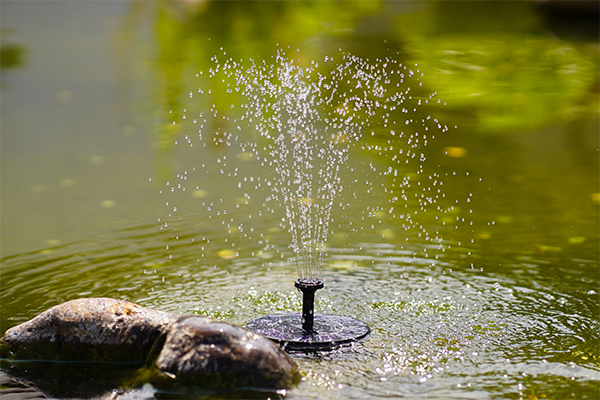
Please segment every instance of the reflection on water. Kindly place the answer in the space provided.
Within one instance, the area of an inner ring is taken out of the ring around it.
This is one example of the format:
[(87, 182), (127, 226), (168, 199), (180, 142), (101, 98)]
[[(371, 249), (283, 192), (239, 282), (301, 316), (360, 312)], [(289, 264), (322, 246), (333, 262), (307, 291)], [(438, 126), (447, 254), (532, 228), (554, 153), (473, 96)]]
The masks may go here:
[[(398, 17), (398, 31), (406, 38), (409, 60), (418, 62), (427, 77), (426, 83), (433, 85), (447, 101), (463, 113), (462, 126), (469, 125), (484, 134), (495, 133), (505, 134), (534, 129), (553, 122), (576, 119), (583, 115), (596, 112), (598, 105), (597, 96), (593, 94), (598, 84), (596, 61), (597, 53), (579, 44), (559, 41), (536, 27), (536, 12), (533, 2), (459, 2), (438, 1), (429, 3), (428, 11)], [(462, 15), (474, 15), (464, 20)]]
[[(146, 12), (156, 17), (152, 21), (158, 34), (154, 46), (158, 52), (157, 62), (151, 70), (155, 94), (164, 125), (158, 130), (160, 145), (167, 153), (179, 131), (169, 123), (182, 115), (182, 101), (193, 85), (189, 79), (199, 70), (207, 70), (213, 66), (212, 57), (225, 49), (234, 60), (254, 59), (259, 55), (266, 58), (277, 44), (302, 49), (301, 66), (306, 67), (312, 61), (334, 53), (338, 48), (365, 59), (393, 57), (406, 65), (417, 64), (425, 74), (424, 85), (451, 104), (452, 122), (478, 131), (482, 134), (512, 134), (539, 128), (555, 122), (575, 120), (596, 113), (598, 106), (598, 48), (584, 43), (561, 41), (542, 28), (543, 14), (529, 1), (489, 1), (472, 3), (459, 1), (418, 1), (410, 2), (354, 1), (341, 8), (328, 2), (277, 2), (257, 10), (255, 2), (193, 2), (133, 3), (123, 26), (123, 50), (145, 40), (138, 26)], [(218, 109), (227, 104), (224, 90), (214, 90), (214, 101)]]
[[(600, 377), (598, 337), (596, 261), (564, 257), (558, 262), (543, 254), (528, 258), (522, 254), (500, 256), (487, 254), (490, 249), (480, 246), (470, 247), (471, 259), (461, 259), (462, 249), (448, 252), (437, 260), (424, 257), (422, 250), (425, 243), (415, 237), (401, 248), (392, 241), (364, 242), (357, 247), (331, 247), (326, 258), (325, 287), (316, 301), (319, 312), (358, 316), (372, 327), (372, 334), (366, 341), (342, 352), (312, 356), (296, 356), (301, 368), (306, 374), (302, 385), (290, 392), (290, 396), (316, 398), (409, 396), (478, 398), (531, 396), (558, 398), (575, 394), (578, 399), (597, 393)], [(111, 296), (182, 314), (198, 313), (241, 325), (256, 316), (279, 312), (299, 311), (301, 298), (293, 287), (295, 268), (286, 238), (274, 237), (268, 250), (249, 242), (238, 244), (239, 256), (228, 260), (216, 255), (220, 242), (228, 235), (218, 223), (199, 223), (207, 220), (207, 215), (186, 215), (181, 221), (172, 223), (180, 238), (186, 238), (187, 244), (178, 243), (170, 250), (177, 256), (170, 260), (164, 257), (164, 244), (172, 242), (169, 236), (151, 226), (118, 232), (113, 235), (37, 253), (21, 254), (3, 260), (3, 326), (12, 326), (61, 301), (82, 296)], [(566, 272), (578, 277), (565, 284), (559, 277)]]
[[(445, 213), (423, 213), (418, 221), (444, 239), (442, 252), (413, 231), (405, 231), (392, 215), (377, 209), (380, 192), (366, 193), (363, 178), (384, 189), (385, 178), (367, 175), (370, 159), (387, 168), (385, 157), (378, 157), (383, 133), (376, 128), (365, 149), (352, 150), (354, 182), (343, 193), (358, 193), (362, 199), (343, 199), (350, 206), (336, 210), (334, 232), (328, 239), (322, 277), (326, 285), (317, 297), (317, 311), (358, 317), (372, 327), (371, 337), (348, 351), (296, 358), (306, 378), (302, 384), (288, 393), (290, 398), (596, 398), (600, 387), (598, 243), (598, 121), (589, 110), (597, 110), (597, 45), (555, 41), (535, 27), (533, 9), (498, 14), (523, 17), (486, 34), (486, 44), (498, 37), (500, 45), (468, 52), (481, 45), (477, 25), (486, 27), (487, 18), (454, 18), (446, 3), (357, 3), (341, 13), (335, 2), (262, 3), (257, 19), (219, 11), (235, 9), (229, 2), (165, 3), (134, 2), (123, 20), (123, 5), (75, 5), (34, 3), (43, 12), (28, 13), (28, 3), (10, 2), (2, 8), (21, 23), (10, 38), (27, 49), (26, 65), (2, 74), (2, 257), (1, 327), (3, 331), (58, 303), (83, 296), (110, 296), (181, 314), (203, 314), (240, 325), (259, 315), (300, 310), (300, 294), (292, 287), (297, 274), (287, 234), (280, 226), (282, 212), (264, 213), (259, 189), (243, 199), (222, 175), (206, 174), (191, 191), (157, 195), (167, 179), (177, 183), (186, 166), (230, 154), (220, 145), (200, 154), (170, 146), (186, 132), (166, 128), (194, 85), (187, 85), (223, 45), (237, 58), (270, 54), (278, 41), (297, 39), (307, 50), (307, 61), (324, 57), (320, 50), (344, 50), (368, 59), (393, 54), (400, 63), (412, 59), (423, 65), (428, 92), (443, 88), (448, 105), (443, 120), (453, 129), (427, 144), (422, 176), (441, 176), (447, 196), (438, 203)], [(260, 175), (260, 164), (249, 157), (243, 164), (247, 176)], [(118, 80), (110, 73), (110, 50), (116, 52)], [(410, 19), (419, 22), (448, 20), (449, 24), (410, 26)], [(154, 159), (154, 129), (164, 150)], [(131, 396), (152, 397), (155, 392), (147, 387)], [(165, 216), (165, 202), (180, 210)], [(111, 88), (120, 81), (116, 104)], [(211, 47), (195, 46), (211, 36)], [(494, 93), (476, 97), (482, 87)], [(244, 222), (243, 232), (231, 219)], [(153, 110), (151, 118), (138, 110)], [(227, 29), (231, 20), (238, 29)]]

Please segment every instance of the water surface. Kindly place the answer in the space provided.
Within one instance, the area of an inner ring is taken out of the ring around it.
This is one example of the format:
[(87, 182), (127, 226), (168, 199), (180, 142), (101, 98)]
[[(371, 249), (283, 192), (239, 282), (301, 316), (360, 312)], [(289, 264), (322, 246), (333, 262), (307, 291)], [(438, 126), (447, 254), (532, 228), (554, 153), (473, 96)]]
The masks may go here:
[[(3, 3), (2, 24), (13, 31), (2, 40), (25, 48), (21, 67), (2, 70), (2, 267), (1, 316), (2, 332), (52, 306), (78, 297), (107, 296), (181, 314), (202, 314), (240, 325), (260, 315), (301, 310), (301, 297), (292, 285), (298, 275), (288, 232), (280, 226), (285, 211), (273, 205), (265, 212), (266, 189), (259, 188), (244, 199), (235, 179), (200, 169), (225, 155), (242, 166), (246, 177), (265, 175), (259, 160), (247, 158), (234, 147), (173, 145), (191, 131), (167, 129), (184, 105), (196, 75), (223, 46), (236, 57), (270, 57), (280, 45), (302, 47), (307, 62), (338, 54), (338, 47), (366, 58), (394, 55), (402, 63), (420, 63), (426, 91), (436, 91), (447, 105), (438, 107), (435, 116), (452, 128), (426, 145), (422, 176), (410, 176), (425, 186), (434, 173), (442, 180), (445, 197), (438, 200), (441, 210), (417, 213), (419, 224), (442, 239), (439, 247), (382, 207), (390, 177), (372, 172), (387, 169), (389, 158), (379, 154), (385, 132), (381, 128), (350, 152), (341, 207), (335, 207), (322, 273), (325, 288), (317, 293), (317, 310), (360, 318), (372, 327), (371, 337), (348, 350), (311, 357), (296, 355), (305, 380), (286, 395), (291, 398), (597, 398), (600, 390), (599, 307), (599, 140), (597, 74), (597, 41), (553, 38), (537, 27), (546, 21), (534, 9), (518, 10), (529, 17), (486, 31), (486, 9), (472, 10), (474, 26), (434, 24), (409, 29), (405, 19), (437, 21), (449, 6), (437, 3), (354, 3), (342, 17), (329, 2), (302, 9), (281, 3), (256, 11), (250, 20), (230, 6), (210, 3), (205, 8), (151, 7), (144, 3)], [(512, 46), (477, 47), (484, 35), (487, 44), (497, 39)], [(542, 52), (555, 55), (534, 66), (528, 61)], [(224, 29), (224, 15), (236, 22), (237, 30)], [(287, 21), (287, 29), (275, 30), (276, 21)], [(152, 388), (135, 393), (152, 398)], [(182, 182), (190, 189), (169, 191)], [(309, 25), (307, 15), (322, 15)]]

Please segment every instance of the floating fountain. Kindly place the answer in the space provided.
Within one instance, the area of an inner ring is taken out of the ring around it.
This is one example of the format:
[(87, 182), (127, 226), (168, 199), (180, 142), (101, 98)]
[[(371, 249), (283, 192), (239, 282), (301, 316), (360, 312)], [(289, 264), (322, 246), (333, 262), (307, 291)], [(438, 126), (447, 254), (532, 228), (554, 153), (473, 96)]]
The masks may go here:
[[(197, 89), (200, 96), (220, 91), (223, 95), (212, 94), (210, 111), (194, 116), (193, 122), (199, 125), (199, 137), (206, 142), (206, 132), (211, 132), (214, 144), (239, 145), (242, 152), (252, 153), (275, 172), (274, 184), (268, 183), (271, 189), (269, 199), (285, 207), (285, 223), (291, 235), (291, 247), (295, 254), (298, 276), (295, 287), (303, 293), (302, 313), (287, 313), (262, 316), (247, 322), (247, 328), (280, 343), (290, 350), (328, 350), (365, 338), (370, 332), (369, 325), (350, 317), (315, 312), (315, 292), (325, 286), (320, 277), (334, 202), (343, 189), (340, 172), (344, 167), (350, 148), (358, 143), (363, 149), (384, 153), (396, 164), (407, 164), (416, 159), (419, 167), (411, 174), (403, 174), (391, 167), (382, 174), (391, 176), (394, 187), (389, 189), (388, 208), (390, 213), (399, 202), (408, 203), (407, 191), (411, 182), (411, 176), (423, 172), (421, 164), (426, 158), (420, 150), (433, 135), (427, 133), (430, 116), (423, 115), (414, 107), (430, 102), (436, 93), (413, 99), (410, 94), (411, 88), (403, 82), (409, 79), (421, 86), (417, 72), (391, 59), (379, 59), (372, 63), (357, 57), (339, 52), (339, 60), (326, 56), (321, 66), (314, 60), (300, 67), (300, 60), (289, 59), (280, 49), (271, 63), (250, 61), (245, 63), (231, 59), (222, 63), (214, 56), (215, 67), (208, 70), (208, 87)], [(388, 139), (385, 146), (373, 146), (360, 142), (367, 131), (374, 136), (374, 130)], [(422, 208), (436, 202), (433, 194), (423, 191), (415, 196)], [(425, 229), (406, 212), (397, 215), (426, 234)], [(252, 131), (258, 136), (248, 141), (240, 138)], [(439, 238), (426, 235), (426, 239), (439, 243)], [(435, 120), (439, 130), (448, 130)], [(427, 178), (433, 181), (438, 178), (434, 175)], [(192, 144), (192, 139), (186, 135), (187, 142)], [(190, 92), (190, 98), (197, 95)]]
[(370, 333), (370, 329), (366, 323), (350, 317), (330, 314), (314, 314), (314, 296), (316, 291), (324, 287), (323, 281), (316, 279), (301, 278), (296, 281), (294, 286), (303, 292), (303, 305), (301, 314), (293, 313), (268, 315), (256, 318), (247, 323), (246, 327), (251, 330), (282, 344), (287, 350), (301, 351), (331, 350), (364, 338)]

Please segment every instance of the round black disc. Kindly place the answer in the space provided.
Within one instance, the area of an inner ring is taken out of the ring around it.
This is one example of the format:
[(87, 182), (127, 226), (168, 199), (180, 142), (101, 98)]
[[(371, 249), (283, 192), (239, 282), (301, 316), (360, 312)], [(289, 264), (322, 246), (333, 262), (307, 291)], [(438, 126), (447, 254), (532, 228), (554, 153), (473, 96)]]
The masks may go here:
[(298, 351), (331, 350), (343, 345), (365, 338), (370, 332), (368, 325), (356, 319), (344, 316), (328, 314), (314, 314), (314, 332), (306, 333), (302, 328), (301, 313), (287, 313), (262, 316), (252, 320), (246, 324), (247, 329), (264, 336), (280, 344), (287, 350)]

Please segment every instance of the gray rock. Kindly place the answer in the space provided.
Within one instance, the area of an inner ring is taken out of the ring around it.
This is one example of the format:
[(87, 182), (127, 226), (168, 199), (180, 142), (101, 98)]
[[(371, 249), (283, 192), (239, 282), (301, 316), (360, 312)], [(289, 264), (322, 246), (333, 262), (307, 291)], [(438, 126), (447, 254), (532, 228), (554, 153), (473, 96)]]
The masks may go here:
[(159, 387), (177, 386), (181, 384), (204, 385), (208, 384), (212, 387), (229, 389), (242, 388), (278, 389), (291, 387), (299, 382), (299, 375), (296, 365), (289, 355), (271, 340), (240, 327), (202, 317), (183, 317), (171, 326), (162, 349), (155, 363), (157, 371), (151, 383)]
[(296, 365), (289, 355), (273, 342), (259, 335), (240, 327), (198, 316), (184, 317), (143, 307), (129, 302), (107, 298), (90, 298), (70, 301), (51, 308), (29, 321), (8, 330), (0, 340), (0, 368), (12, 376), (29, 381), (45, 393), (57, 397), (82, 397), (97, 396), (116, 387), (139, 387), (148, 382), (159, 388), (173, 392), (190, 392), (189, 388), (209, 388), (218, 390), (277, 390), (291, 387), (299, 382), (299, 374)]
[(144, 363), (153, 345), (169, 324), (175, 321), (177, 317), (173, 314), (147, 308), (125, 301), (107, 298), (86, 298), (67, 302), (51, 308), (29, 321), (8, 330), (0, 340), (0, 351), (3, 359), (15, 360), (94, 361), (115, 362)]

